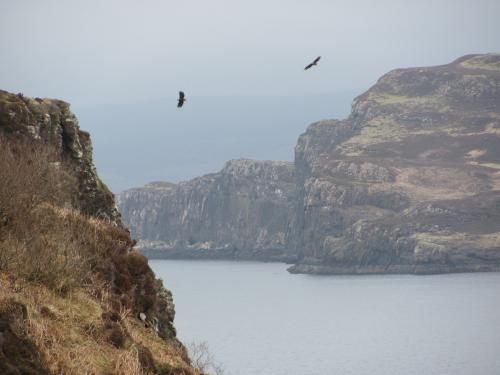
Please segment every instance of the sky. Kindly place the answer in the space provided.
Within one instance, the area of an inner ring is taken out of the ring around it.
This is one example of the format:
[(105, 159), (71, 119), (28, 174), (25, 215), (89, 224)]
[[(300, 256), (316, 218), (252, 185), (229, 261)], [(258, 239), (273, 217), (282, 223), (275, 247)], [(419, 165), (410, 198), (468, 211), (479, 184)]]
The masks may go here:
[[(445, 64), (465, 54), (500, 52), (500, 1), (496, 0), (286, 0), (210, 0), (173, 1), (169, 0), (81, 0), (0, 0), (0, 89), (32, 96), (57, 98), (67, 101), (79, 119), (81, 128), (91, 133), (97, 171), (114, 192), (160, 180), (176, 182), (219, 170), (226, 160), (238, 158), (293, 160), (293, 151), (297, 138), (312, 122), (327, 118), (342, 118), (348, 115), (352, 99), (373, 85), (380, 76), (394, 68)], [(175, 107), (179, 89), (185, 91), (188, 100), (182, 110)], [(317, 67), (304, 72), (303, 67), (319, 55), (323, 57)]]

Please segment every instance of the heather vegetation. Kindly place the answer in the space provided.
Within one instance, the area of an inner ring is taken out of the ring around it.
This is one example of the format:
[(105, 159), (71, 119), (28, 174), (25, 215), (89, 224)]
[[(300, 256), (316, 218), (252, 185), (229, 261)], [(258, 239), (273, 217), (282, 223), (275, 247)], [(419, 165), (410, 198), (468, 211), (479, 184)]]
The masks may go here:
[(75, 198), (78, 187), (77, 176), (59, 152), (42, 141), (21, 139), (0, 135), (0, 374), (196, 374), (184, 348), (176, 338), (172, 323), (174, 312), (170, 293), (154, 275), (145, 258), (133, 249), (134, 243), (129, 234), (119, 223), (90, 216), (81, 212)]

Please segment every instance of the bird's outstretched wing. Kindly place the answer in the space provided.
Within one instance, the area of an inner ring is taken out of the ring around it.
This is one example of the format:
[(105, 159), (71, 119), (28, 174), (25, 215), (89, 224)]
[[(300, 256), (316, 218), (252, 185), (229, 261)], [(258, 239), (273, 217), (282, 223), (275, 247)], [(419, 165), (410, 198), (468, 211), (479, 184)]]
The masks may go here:
[(318, 62), (321, 58), (321, 56), (318, 56), (315, 60), (304, 68), (306, 70), (307, 70), (316, 65), (317, 65)]
[(179, 95), (177, 107), (180, 108), (182, 107), (185, 101), (185, 95), (183, 91), (179, 91)]

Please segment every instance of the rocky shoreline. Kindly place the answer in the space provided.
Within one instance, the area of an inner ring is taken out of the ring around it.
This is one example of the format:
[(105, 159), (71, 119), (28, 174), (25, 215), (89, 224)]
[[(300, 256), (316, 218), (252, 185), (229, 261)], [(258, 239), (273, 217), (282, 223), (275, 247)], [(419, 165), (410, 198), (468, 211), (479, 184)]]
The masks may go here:
[(154, 249), (150, 247), (146, 247), (138, 250), (149, 259), (164, 259), (179, 260), (183, 259), (188, 260), (220, 260), (243, 261), (281, 262), (290, 264), (295, 262), (297, 258), (288, 255), (279, 249), (275, 250), (257, 251), (257, 250), (245, 252), (234, 249), (213, 249), (206, 251), (201, 251), (198, 249), (188, 249), (184, 248), (174, 249), (165, 249), (167, 248)]
[(304, 264), (297, 264), (287, 268), (287, 271), (293, 274), (341, 275), (369, 275), (392, 274), (404, 274), (427, 275), (431, 275), (453, 273), (486, 272), (500, 272), (500, 264), (496, 265), (480, 265), (462, 266), (426, 264), (414, 265), (392, 265), (387, 267), (379, 266), (372, 266), (364, 267), (354, 266), (348, 267), (328, 266)]

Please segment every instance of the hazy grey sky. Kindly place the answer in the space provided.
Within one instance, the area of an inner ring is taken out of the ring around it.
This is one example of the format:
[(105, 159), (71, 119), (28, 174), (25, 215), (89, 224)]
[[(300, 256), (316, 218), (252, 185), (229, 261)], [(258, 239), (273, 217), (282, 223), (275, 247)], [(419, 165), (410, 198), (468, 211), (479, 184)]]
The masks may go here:
[[(496, 0), (331, 0), (286, 1), (268, 0), (239, 1), (213, 0), (78, 1), (32, 0), (0, 0), (0, 88), (33, 96), (56, 97), (70, 102), (80, 121), (81, 127), (91, 132), (95, 147), (96, 163), (101, 174), (115, 191), (152, 180), (179, 180), (218, 169), (226, 159), (240, 157), (292, 159), (295, 139), (311, 121), (348, 114), (351, 97), (370, 87), (379, 76), (393, 68), (447, 63), (464, 54), (500, 51), (500, 1)], [(186, 92), (189, 100), (181, 112), (175, 108), (175, 99), (180, 88)], [(303, 66), (318, 55), (323, 57), (318, 68), (303, 72)]]

